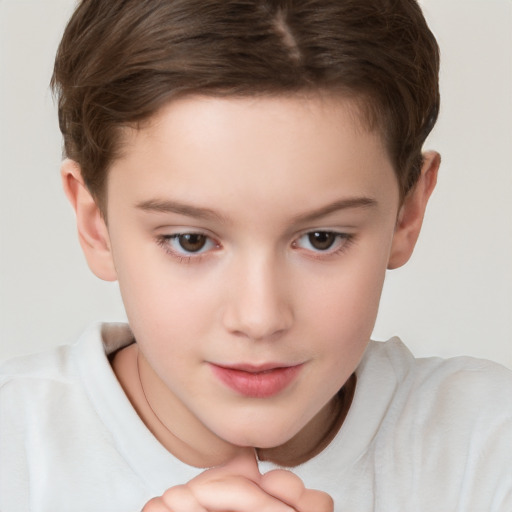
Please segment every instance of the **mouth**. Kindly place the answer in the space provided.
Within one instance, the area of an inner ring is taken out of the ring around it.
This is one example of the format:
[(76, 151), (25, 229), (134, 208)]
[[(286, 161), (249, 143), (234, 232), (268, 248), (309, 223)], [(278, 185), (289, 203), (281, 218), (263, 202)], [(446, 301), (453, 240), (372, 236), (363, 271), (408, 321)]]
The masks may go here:
[(227, 366), (210, 363), (213, 374), (225, 385), (237, 393), (244, 396), (254, 398), (268, 398), (278, 394), (287, 388), (296, 378), (302, 369), (303, 364), (289, 366), (277, 365), (272, 363), (258, 366), (242, 364), (239, 365)]

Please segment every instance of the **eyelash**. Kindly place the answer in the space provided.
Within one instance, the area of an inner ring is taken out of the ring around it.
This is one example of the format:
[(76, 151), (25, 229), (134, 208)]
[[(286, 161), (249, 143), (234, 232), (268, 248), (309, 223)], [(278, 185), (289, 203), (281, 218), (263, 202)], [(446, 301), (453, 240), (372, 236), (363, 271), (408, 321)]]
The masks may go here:
[(206, 243), (210, 242), (217, 248), (221, 245), (214, 241), (207, 235), (197, 232), (183, 232), (170, 235), (159, 235), (156, 240), (158, 245), (162, 247), (167, 254), (175, 258), (180, 263), (199, 262), (211, 249), (199, 252), (182, 253), (172, 248), (170, 244), (172, 241), (184, 236), (191, 235), (204, 236), (206, 239)]
[(342, 254), (349, 249), (355, 239), (355, 235), (350, 233), (338, 232), (330, 230), (323, 230), (314, 230), (306, 232), (293, 242), (292, 246), (298, 249), (300, 249), (297, 244), (299, 240), (305, 237), (309, 237), (313, 234), (333, 235), (335, 238), (333, 245), (337, 243), (339, 246), (333, 249), (330, 247), (325, 250), (318, 250), (304, 249), (309, 252), (308, 257), (316, 259), (325, 259), (337, 256)]
[[(180, 263), (200, 262), (212, 249), (199, 252), (182, 253), (174, 249), (170, 245), (170, 241), (177, 240), (182, 236), (191, 235), (204, 236), (207, 240), (215, 246), (212, 248), (219, 248), (220, 244), (207, 235), (196, 232), (184, 232), (170, 235), (161, 235), (156, 238), (157, 244), (169, 255), (176, 259)], [(302, 250), (298, 245), (298, 240), (310, 236), (315, 233), (329, 234), (334, 235), (341, 245), (334, 249), (328, 248), (325, 250), (313, 250), (303, 249), (309, 253), (308, 257), (315, 259), (325, 259), (345, 253), (355, 240), (355, 234), (339, 232), (328, 230), (313, 230), (302, 234), (292, 243), (292, 247), (298, 250)]]

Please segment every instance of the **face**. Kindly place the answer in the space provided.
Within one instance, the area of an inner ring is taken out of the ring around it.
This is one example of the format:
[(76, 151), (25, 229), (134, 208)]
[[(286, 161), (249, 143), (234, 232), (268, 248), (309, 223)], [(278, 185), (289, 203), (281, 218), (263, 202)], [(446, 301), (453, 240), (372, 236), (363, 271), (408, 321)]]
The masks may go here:
[(313, 419), (343, 385), (359, 363), (373, 328), (396, 223), (399, 198), (394, 172), (379, 135), (366, 130), (358, 121), (357, 109), (347, 100), (331, 97), (293, 97), (228, 99), (194, 97), (178, 100), (165, 107), (145, 128), (129, 134), (124, 155), (111, 166), (108, 183), (108, 231), (113, 259), (129, 321), (144, 360), (146, 378), (159, 383), (161, 408), (173, 411), (166, 419), (173, 429), (193, 442), (194, 435), (208, 436), (211, 441), (241, 446), (272, 447), (286, 442)]

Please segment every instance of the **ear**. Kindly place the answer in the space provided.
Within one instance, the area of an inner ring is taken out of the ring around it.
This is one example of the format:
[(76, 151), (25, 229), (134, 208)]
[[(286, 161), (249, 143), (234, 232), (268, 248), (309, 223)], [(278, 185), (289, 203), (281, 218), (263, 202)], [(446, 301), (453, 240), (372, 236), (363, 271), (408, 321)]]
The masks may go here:
[(115, 281), (117, 277), (114, 265), (107, 226), (104, 218), (98, 206), (83, 181), (80, 166), (74, 161), (66, 158), (61, 167), (61, 176), (64, 190), (69, 201), (75, 211), (79, 238), (80, 243), (90, 269), (98, 277), (107, 281)]
[(420, 232), (428, 200), (435, 187), (437, 180), (438, 171), (440, 164), (440, 155), (436, 152), (432, 151), (424, 153), (420, 178), (414, 187), (406, 196), (399, 212), (388, 263), (388, 269), (392, 269), (397, 268), (405, 264), (411, 256)]

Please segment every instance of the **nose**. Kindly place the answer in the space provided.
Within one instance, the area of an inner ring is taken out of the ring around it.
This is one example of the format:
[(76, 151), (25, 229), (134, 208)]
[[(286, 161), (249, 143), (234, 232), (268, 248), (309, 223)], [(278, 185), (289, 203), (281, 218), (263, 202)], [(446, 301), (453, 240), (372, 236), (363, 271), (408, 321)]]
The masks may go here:
[(254, 341), (276, 339), (290, 329), (293, 323), (293, 311), (291, 297), (288, 291), (289, 287), (286, 274), (280, 266), (270, 257), (261, 257), (253, 256), (233, 270), (228, 286), (228, 299), (223, 316), (224, 326), (231, 333)]

